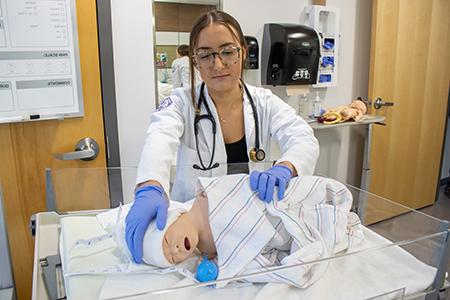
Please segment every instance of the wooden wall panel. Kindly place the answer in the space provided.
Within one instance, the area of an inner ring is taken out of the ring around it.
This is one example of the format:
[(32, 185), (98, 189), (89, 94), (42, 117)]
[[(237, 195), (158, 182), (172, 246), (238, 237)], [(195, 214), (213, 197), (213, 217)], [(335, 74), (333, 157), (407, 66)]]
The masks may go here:
[(201, 5), (183, 4), (179, 3), (178, 6), (178, 32), (190, 32), (194, 23), (199, 16), (211, 10), (215, 9), (215, 6), (207, 5)]
[(156, 31), (160, 31), (177, 32), (178, 30), (178, 5), (179, 4), (175, 3), (155, 2), (155, 25)]
[(208, 11), (212, 10), (216, 8), (216, 6), (212, 5), (184, 4), (182, 3), (175, 3), (155, 2), (155, 25), (156, 31), (179, 32), (190, 32), (192, 27), (192, 26), (199, 16)]

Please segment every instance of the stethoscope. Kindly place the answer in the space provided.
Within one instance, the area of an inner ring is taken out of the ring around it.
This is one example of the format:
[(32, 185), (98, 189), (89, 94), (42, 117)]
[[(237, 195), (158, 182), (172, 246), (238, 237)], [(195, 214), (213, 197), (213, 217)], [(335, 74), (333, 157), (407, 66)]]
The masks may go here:
[[(218, 167), (220, 163), (213, 163), (215, 154), (216, 134), (217, 128), (215, 120), (204, 96), (204, 91), (205, 83), (203, 82), (201, 86), (200, 91), (199, 99), (197, 104), (196, 115), (194, 121), (194, 130), (196, 146), (196, 150), (198, 155), (199, 161), (201, 166), (194, 164), (192, 168), (205, 171), (213, 169)], [(200, 154), (198, 143), (198, 124), (203, 118), (210, 121), (212, 125), (213, 140), (213, 144), (211, 158), (207, 167), (204, 164)], [(252, 108), (255, 125), (255, 147), (250, 149), (249, 154), (251, 161), (256, 162), (264, 160), (265, 156), (264, 150), (259, 148), (259, 127), (257, 110), (255, 104), (251, 95), (247, 87), (243, 81), (241, 81), (242, 84), (251, 104)], [(200, 115), (200, 110), (202, 102), (206, 109), (207, 114)]]

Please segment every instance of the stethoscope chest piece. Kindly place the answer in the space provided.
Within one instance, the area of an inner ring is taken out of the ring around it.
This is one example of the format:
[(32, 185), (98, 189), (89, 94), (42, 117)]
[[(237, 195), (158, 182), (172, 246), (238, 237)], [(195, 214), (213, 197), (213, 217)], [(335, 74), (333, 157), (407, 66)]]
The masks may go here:
[(264, 150), (263, 149), (259, 149), (251, 148), (249, 152), (249, 156), (251, 160), (251, 161), (256, 162), (262, 161), (264, 160), (266, 155)]

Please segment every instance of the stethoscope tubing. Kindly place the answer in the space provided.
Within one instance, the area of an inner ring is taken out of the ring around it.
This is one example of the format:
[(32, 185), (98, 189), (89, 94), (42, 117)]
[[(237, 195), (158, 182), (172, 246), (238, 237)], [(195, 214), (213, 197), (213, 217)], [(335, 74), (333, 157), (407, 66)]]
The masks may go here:
[(255, 148), (258, 149), (260, 148), (259, 141), (259, 123), (257, 111), (256, 106), (250, 93), (247, 87), (243, 81), (242, 82), (243, 86), (246, 93), (249, 99), (250, 103), (252, 107), (253, 114), (255, 125)]
[[(195, 164), (193, 166), (194, 169), (204, 170), (202, 171), (210, 170), (219, 166), (218, 163), (213, 164), (215, 154), (216, 136), (217, 128), (217, 124), (214, 118), (204, 95), (204, 90), (205, 84), (203, 81), (201, 85), (199, 99), (197, 104), (196, 115), (194, 119), (194, 131), (196, 147), (197, 153), (201, 167)], [(213, 147), (210, 161), (208, 167), (205, 166), (201, 157), (199, 148), (198, 137), (198, 123), (203, 119), (208, 119), (212, 123), (213, 143)], [(248, 97), (252, 108), (255, 125), (255, 149), (259, 149), (259, 121), (256, 106), (250, 93), (245, 83), (241, 79), (241, 82)], [(200, 115), (200, 111), (202, 103), (202, 101), (208, 114)]]

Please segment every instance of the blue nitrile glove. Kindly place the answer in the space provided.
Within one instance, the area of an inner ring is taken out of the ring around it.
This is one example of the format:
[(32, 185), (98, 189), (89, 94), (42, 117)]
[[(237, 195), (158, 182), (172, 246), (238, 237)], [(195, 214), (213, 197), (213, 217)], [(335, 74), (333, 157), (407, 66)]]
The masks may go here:
[(326, 40), (324, 44), (323, 45), (323, 46), (325, 49), (330, 50), (334, 48), (334, 42), (333, 42)]
[(204, 282), (216, 280), (218, 276), (218, 268), (216, 264), (208, 259), (206, 255), (205, 254), (202, 261), (197, 268), (196, 277), (196, 279), (200, 282)]
[(136, 263), (142, 263), (143, 249), (143, 237), (151, 221), (156, 217), (156, 225), (159, 230), (163, 230), (166, 224), (168, 209), (168, 202), (163, 195), (164, 193), (162, 188), (156, 185), (148, 185), (138, 189), (135, 193), (135, 200), (126, 218), (126, 239), (127, 245)]
[(278, 186), (278, 199), (280, 200), (284, 197), (284, 193), (289, 182), (292, 176), (292, 171), (287, 166), (277, 165), (268, 170), (261, 172), (257, 171), (253, 171), (250, 176), (250, 183), (251, 189), (258, 192), (260, 199), (269, 203), (273, 200), (273, 194), (275, 186)]

